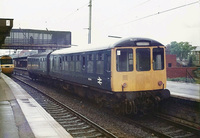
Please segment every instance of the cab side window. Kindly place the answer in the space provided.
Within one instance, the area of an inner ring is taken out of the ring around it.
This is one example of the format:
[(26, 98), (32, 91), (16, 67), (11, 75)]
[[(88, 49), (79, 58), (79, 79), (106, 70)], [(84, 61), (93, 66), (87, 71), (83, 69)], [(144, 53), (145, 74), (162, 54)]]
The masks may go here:
[(162, 48), (154, 48), (153, 51), (153, 69), (156, 70), (163, 70), (164, 68), (164, 49)]
[(124, 72), (133, 71), (133, 49), (117, 49), (116, 52), (116, 67), (118, 72)]

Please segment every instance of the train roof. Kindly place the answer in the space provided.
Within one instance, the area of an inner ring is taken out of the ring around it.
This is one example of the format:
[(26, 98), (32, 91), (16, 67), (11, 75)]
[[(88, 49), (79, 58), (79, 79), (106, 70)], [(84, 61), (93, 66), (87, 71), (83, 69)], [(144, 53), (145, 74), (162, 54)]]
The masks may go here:
[(41, 53), (28, 56), (28, 58), (33, 57), (42, 57), (47, 55), (52, 52), (47, 51), (49, 52), (43, 52)]
[(155, 40), (147, 38), (139, 38), (129, 37), (131, 38), (126, 38), (119, 41), (113, 44), (113, 47), (117, 47), (130, 46), (162, 46), (164, 45), (159, 42)]
[(1, 57), (0, 55), (0, 59), (12, 59), (12, 57), (8, 55), (2, 55)]
[(81, 47), (77, 46), (72, 47), (68, 48), (66, 48), (54, 51), (53, 53), (52, 51), (52, 55), (63, 54), (75, 53), (84, 52), (92, 51), (101, 50), (111, 49), (117, 47), (125, 47), (130, 46), (134, 47), (139, 46), (143, 47), (144, 46), (162, 46), (164, 45), (159, 42), (155, 40), (147, 38), (140, 38), (130, 37), (128, 38), (122, 39), (115, 43), (110, 45), (96, 46), (98, 45), (86, 45), (83, 47), (82, 45)]

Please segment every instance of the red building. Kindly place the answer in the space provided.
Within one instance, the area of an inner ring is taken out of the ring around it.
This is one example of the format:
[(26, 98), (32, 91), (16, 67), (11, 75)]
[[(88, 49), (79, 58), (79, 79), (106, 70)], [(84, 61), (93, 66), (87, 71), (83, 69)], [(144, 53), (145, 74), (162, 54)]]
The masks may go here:
[(174, 78), (187, 77), (191, 75), (192, 76), (194, 76), (193, 71), (194, 69), (195, 71), (196, 67), (178, 67), (177, 64), (176, 59), (176, 55), (171, 55), (167, 54), (166, 57), (166, 64), (167, 74), (167, 78)]
[(166, 56), (166, 62), (167, 68), (174, 67), (178, 66), (177, 65), (176, 59), (176, 55), (172, 55), (168, 54)]

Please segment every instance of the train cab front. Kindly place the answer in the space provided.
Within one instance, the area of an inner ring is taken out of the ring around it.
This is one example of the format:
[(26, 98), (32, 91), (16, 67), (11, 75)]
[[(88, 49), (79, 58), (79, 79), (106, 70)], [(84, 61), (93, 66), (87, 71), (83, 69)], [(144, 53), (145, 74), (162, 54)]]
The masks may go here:
[[(165, 64), (166, 60), (165, 55), (165, 47), (157, 41), (146, 39), (135, 39), (135, 41), (130, 39), (130, 40), (122, 44), (118, 44), (112, 51), (112, 59), (111, 64), (112, 64), (111, 68), (112, 72), (111, 76), (111, 87), (113, 92), (117, 93), (118, 97), (124, 97), (125, 101), (132, 104), (132, 102), (137, 103), (140, 105), (145, 103), (149, 104), (152, 99), (156, 101), (156, 102), (167, 98), (171, 95), (166, 88), (166, 68)], [(147, 105), (142, 105), (145, 106)]]
[(12, 74), (14, 70), (14, 66), (12, 58), (10, 56), (4, 55), (6, 56), (2, 56), (0, 59), (1, 69), (2, 69), (2, 73), (9, 75), (11, 75)]

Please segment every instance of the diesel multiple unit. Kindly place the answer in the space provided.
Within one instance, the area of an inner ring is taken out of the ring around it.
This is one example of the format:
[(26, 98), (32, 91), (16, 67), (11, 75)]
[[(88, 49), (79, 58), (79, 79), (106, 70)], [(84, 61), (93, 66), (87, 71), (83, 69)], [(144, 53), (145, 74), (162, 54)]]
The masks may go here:
[(160, 43), (154, 40), (145, 38), (125, 38), (112, 45), (101, 47), (90, 46), (92, 48), (80, 47), (75, 47), (58, 50), (48, 53), (44, 53), (28, 57), (28, 65), (27, 67), (30, 77), (34, 79), (38, 79), (52, 83), (85, 97), (92, 99), (101, 104), (105, 104), (125, 113), (136, 113), (139, 111), (143, 112), (147, 108), (158, 103), (161, 100), (169, 97), (170, 93), (166, 88), (166, 68), (165, 64), (166, 60), (165, 55), (165, 47)]

